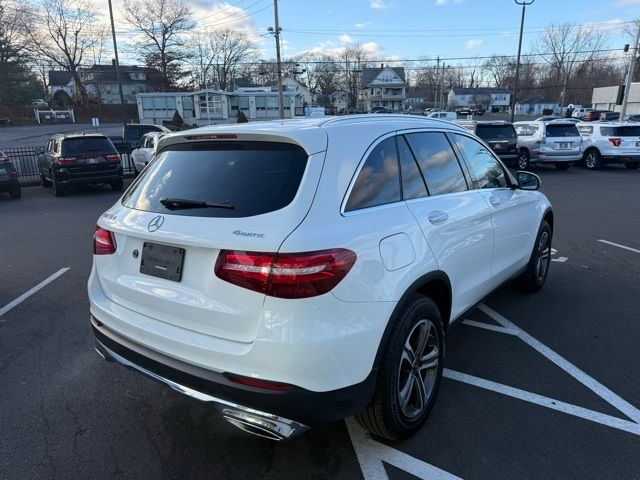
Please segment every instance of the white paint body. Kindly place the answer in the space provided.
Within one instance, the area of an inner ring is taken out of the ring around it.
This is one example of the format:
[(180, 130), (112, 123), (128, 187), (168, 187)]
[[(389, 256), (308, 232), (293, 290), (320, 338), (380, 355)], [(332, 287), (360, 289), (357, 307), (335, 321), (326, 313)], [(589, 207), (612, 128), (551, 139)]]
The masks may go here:
[(134, 149), (131, 154), (131, 157), (137, 171), (139, 172), (152, 160), (155, 155), (159, 140), (164, 134), (157, 132), (152, 132), (144, 135), (140, 140), (138, 148)]
[[(98, 225), (115, 233), (117, 248), (115, 255), (96, 255), (88, 284), (91, 313), (98, 321), (126, 338), (179, 360), (213, 370), (292, 384), (317, 392), (334, 390), (359, 383), (370, 374), (385, 328), (399, 300), (417, 279), (439, 269), (449, 277), (453, 292), (451, 321), (528, 263), (541, 220), (550, 205), (543, 193), (509, 188), (465, 191), (388, 204), (345, 213), (344, 206), (350, 188), (369, 151), (383, 139), (402, 131), (429, 131), (471, 134), (451, 123), (403, 115), (373, 115), (206, 127), (162, 138), (159, 150), (173, 143), (189, 141), (187, 135), (236, 133), (239, 140), (282, 141), (301, 145), (310, 157), (294, 201), (278, 211), (247, 218), (213, 218), (166, 214), (163, 227), (152, 233), (146, 227), (157, 213), (128, 209), (118, 202), (98, 219)], [(342, 247), (357, 253), (357, 261), (344, 279), (331, 292), (311, 298), (289, 299), (271, 297), (223, 281), (213, 273), (219, 249), (273, 252), (305, 252)], [(131, 252), (147, 240), (186, 249), (181, 283), (141, 274)], [(445, 212), (449, 219), (436, 225), (427, 220), (433, 210)], [(265, 234), (260, 238), (233, 235), (237, 229)], [(490, 203), (491, 196), (501, 199), (500, 205)]]

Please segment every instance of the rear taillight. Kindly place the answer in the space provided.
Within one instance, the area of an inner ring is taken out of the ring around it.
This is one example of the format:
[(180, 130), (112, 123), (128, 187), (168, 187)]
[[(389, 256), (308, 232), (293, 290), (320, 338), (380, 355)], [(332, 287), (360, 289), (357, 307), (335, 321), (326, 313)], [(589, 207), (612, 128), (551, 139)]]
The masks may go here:
[(621, 145), (622, 141), (622, 139), (617, 137), (609, 137), (608, 140), (614, 145), (612, 146), (618, 147)]
[(69, 165), (75, 165), (77, 161), (76, 157), (61, 157), (54, 160), (57, 164), (66, 166)]
[(115, 253), (116, 249), (116, 244), (114, 234), (110, 231), (103, 228), (97, 225), (94, 232), (93, 243), (93, 250), (95, 255), (109, 255)]
[(105, 155), (105, 157), (108, 161), (113, 162), (120, 162), (121, 160), (121, 158), (119, 154), (108, 154), (110, 155)]
[(356, 253), (346, 249), (333, 249), (313, 252), (282, 254), (221, 250), (215, 265), (215, 274), (220, 278), (233, 284), (274, 297), (285, 298), (306, 298), (324, 294), (330, 291), (345, 277), (356, 261)]

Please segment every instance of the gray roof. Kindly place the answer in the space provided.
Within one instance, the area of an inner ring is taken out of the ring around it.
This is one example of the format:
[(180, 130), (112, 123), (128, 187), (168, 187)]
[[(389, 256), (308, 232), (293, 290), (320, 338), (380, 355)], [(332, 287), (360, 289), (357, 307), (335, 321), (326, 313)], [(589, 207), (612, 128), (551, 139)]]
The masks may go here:
[(51, 70), (48, 72), (49, 84), (53, 86), (63, 86), (68, 84), (72, 80), (72, 76), (71, 72), (67, 71), (55, 71)]
[(486, 94), (508, 94), (510, 93), (507, 88), (495, 87), (486, 87), (484, 88), (451, 88), (455, 95), (463, 95)]
[(545, 99), (542, 97), (538, 96), (534, 96), (526, 100), (518, 101), (519, 104), (556, 104), (557, 102)]
[(374, 68), (370, 67), (366, 67), (362, 69), (362, 83), (365, 87), (369, 85), (385, 68), (389, 68), (393, 70), (400, 78), (404, 82), (406, 82), (405, 75), (404, 67), (376, 67)]

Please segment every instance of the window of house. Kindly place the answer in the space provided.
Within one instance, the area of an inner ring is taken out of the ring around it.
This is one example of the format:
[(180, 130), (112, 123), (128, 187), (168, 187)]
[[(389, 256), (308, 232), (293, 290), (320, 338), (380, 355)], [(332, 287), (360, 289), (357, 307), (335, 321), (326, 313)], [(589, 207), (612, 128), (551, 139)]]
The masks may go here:
[(508, 186), (507, 177), (501, 164), (486, 147), (474, 139), (463, 135), (454, 134), (455, 143), (462, 153), (469, 170), (474, 181), (475, 189), (498, 188), (505, 188)]
[(390, 137), (377, 144), (367, 158), (354, 184), (344, 211), (350, 211), (397, 202), (401, 200), (400, 187), (400, 181), (395, 137)]
[(266, 98), (261, 96), (257, 96), (256, 98), (255, 96), (256, 109), (259, 110), (265, 110), (266, 108)]
[(414, 133), (406, 135), (410, 147), (417, 161), (426, 183), (430, 195), (436, 195), (464, 191), (468, 189), (461, 167), (451, 146), (444, 133), (436, 132), (426, 132), (422, 133)]

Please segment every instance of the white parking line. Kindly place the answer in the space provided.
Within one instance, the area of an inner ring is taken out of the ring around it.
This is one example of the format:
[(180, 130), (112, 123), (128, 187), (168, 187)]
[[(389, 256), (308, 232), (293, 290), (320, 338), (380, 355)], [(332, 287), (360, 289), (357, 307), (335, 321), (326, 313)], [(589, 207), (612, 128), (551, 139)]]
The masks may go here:
[(517, 335), (518, 332), (516, 330), (499, 326), (489, 324), (468, 319), (465, 319), (462, 323), (466, 325), (473, 326), (501, 333), (513, 335)]
[(497, 322), (506, 328), (513, 329), (518, 332), (515, 334), (522, 340), (574, 378), (635, 422), (640, 424), (640, 410), (629, 403), (599, 382), (574, 365), (554, 351), (527, 333), (485, 304), (480, 304), (478, 308)]
[(598, 243), (599, 242), (613, 246), (640, 254), (640, 250), (609, 241), (602, 239), (598, 239)]
[(65, 267), (67, 268), (62, 268), (44, 280), (21, 295), (0, 309), (0, 317), (1, 317), (22, 302), (53, 281), (70, 269), (69, 267)]
[(410, 456), (400, 451), (371, 439), (368, 435), (357, 423), (352, 417), (345, 420), (352, 442), (353, 446), (365, 480), (388, 480), (388, 476), (382, 462), (388, 463), (421, 479), (428, 480), (460, 480), (460, 478), (434, 466)]
[(575, 416), (634, 434), (640, 435), (640, 425), (636, 423), (570, 404), (551, 398), (502, 384), (448, 369), (444, 369), (443, 376), (450, 379), (455, 380), (502, 394)]

